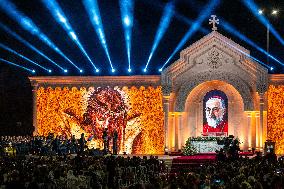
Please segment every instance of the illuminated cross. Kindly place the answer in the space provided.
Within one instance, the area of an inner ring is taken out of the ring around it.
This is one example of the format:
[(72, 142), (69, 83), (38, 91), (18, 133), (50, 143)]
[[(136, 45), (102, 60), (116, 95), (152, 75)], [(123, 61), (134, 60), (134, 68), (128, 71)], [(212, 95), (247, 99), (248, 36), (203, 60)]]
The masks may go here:
[(215, 15), (211, 15), (212, 19), (209, 19), (209, 24), (212, 24), (212, 30), (215, 31), (217, 30), (217, 28), (216, 24), (219, 24), (219, 19), (215, 19), (218, 17)]

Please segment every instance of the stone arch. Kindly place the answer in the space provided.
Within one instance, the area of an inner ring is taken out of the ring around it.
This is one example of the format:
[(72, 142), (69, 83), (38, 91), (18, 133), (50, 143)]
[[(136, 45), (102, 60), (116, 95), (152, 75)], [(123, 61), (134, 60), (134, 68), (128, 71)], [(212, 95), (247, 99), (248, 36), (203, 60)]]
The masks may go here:
[(241, 95), (235, 87), (228, 83), (223, 81), (215, 80), (210, 81), (206, 81), (198, 85), (194, 88), (188, 94), (185, 101), (184, 115), (183, 120), (183, 124), (181, 128), (182, 132), (181, 140), (183, 145), (188, 137), (200, 136), (202, 134), (203, 118), (203, 99), (207, 92), (214, 90), (221, 90), (227, 95), (228, 99), (228, 120), (229, 126), (228, 133), (239, 137), (243, 141), (247, 140), (247, 135), (248, 129), (245, 125), (244, 102)]
[(185, 104), (188, 94), (198, 85), (207, 81), (217, 80), (226, 82), (227, 83), (233, 85), (240, 94), (243, 100), (244, 104), (244, 110), (247, 111), (253, 110), (254, 108), (253, 98), (252, 93), (252, 89), (247, 82), (236, 76), (230, 73), (201, 73), (192, 76), (186, 80), (191, 82), (183, 82), (183, 83), (178, 90), (175, 105), (175, 111), (178, 112), (184, 112), (185, 108)]

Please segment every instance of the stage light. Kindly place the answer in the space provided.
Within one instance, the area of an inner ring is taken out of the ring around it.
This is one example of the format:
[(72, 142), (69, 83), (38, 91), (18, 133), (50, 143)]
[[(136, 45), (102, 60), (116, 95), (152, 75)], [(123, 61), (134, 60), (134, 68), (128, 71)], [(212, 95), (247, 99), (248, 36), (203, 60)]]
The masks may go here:
[(129, 74), (132, 70), (130, 69), (128, 69)]
[(33, 64), (45, 70), (45, 71), (49, 71), (48, 69), (42, 66), (35, 62), (23, 55), (19, 53), (7, 46), (1, 43), (0, 44), (0, 48), (5, 49), (5, 50), (10, 52), (20, 57)]
[(7, 33), (11, 35), (19, 41), (34, 51), (39, 54), (46, 59), (59, 68), (63, 71), (65, 69), (63, 68), (48, 57), (42, 52), (39, 50), (34, 46), (20, 36), (16, 33), (14, 32), (6, 26), (4, 24), (0, 23), (0, 28), (7, 32)]
[(110, 70), (112, 71), (113, 74), (115, 71), (115, 69)]
[(165, 32), (170, 24), (172, 16), (173, 16), (174, 10), (174, 6), (173, 2), (168, 2), (170, 3), (167, 3), (164, 9), (163, 14), (160, 21), (155, 37), (154, 42), (152, 46), (151, 51), (146, 64), (145, 68), (146, 70), (148, 66), (153, 55), (156, 50), (159, 43), (164, 35)]
[[(68, 20), (63, 11), (59, 5), (56, 0), (42, 0), (44, 3), (46, 7), (50, 12), (54, 18), (63, 28), (68, 34), (69, 36), (75, 43), (86, 57), (91, 64), (94, 68), (94, 69), (98, 69), (97, 68), (87, 53), (79, 40), (72, 27)], [(78, 69), (79, 71), (81, 70), (79, 69)]]
[(66, 69), (63, 71), (66, 73), (69, 71)]
[(145, 72), (147, 72), (147, 69), (145, 68), (142, 70)]
[(1, 1), (0, 2), (0, 8), (8, 15), (17, 22), (18, 22), (21, 27), (32, 34), (36, 36), (47, 45), (54, 50), (64, 58), (75, 67), (79, 70), (78, 66), (73, 63), (54, 43), (43, 33), (40, 30), (33, 22), (32, 20), (19, 11), (17, 9), (15, 5), (8, 0), (3, 0)]
[(263, 10), (259, 9), (261, 10), (258, 10), (258, 14), (261, 15), (263, 14)]
[(132, 34), (133, 18), (134, 1), (132, 0), (120, 0), (120, 7), (122, 24), (124, 29), (124, 36), (126, 44), (126, 48), (128, 63), (128, 69), (131, 69), (131, 38)]
[(110, 56), (109, 49), (108, 51), (108, 46), (106, 42), (105, 35), (102, 22), (98, 4), (97, 0), (84, 0), (83, 3), (87, 12), (89, 16), (89, 18), (93, 26), (100, 41), (106, 55), (108, 59), (111, 69), (114, 69)]
[[(259, 10), (256, 4), (251, 0), (242, 0), (243, 4), (254, 14), (257, 18), (265, 27), (269, 27), (270, 32), (274, 35), (281, 44), (284, 45), (284, 40), (281, 36), (276, 30), (273, 26), (264, 15), (260, 15), (258, 14), (258, 10)], [(278, 11), (274, 10), (274, 15), (278, 13), (276, 12)]]
[(270, 67), (271, 72), (273, 70), (275, 69), (272, 67)]
[(127, 26), (130, 26), (130, 20), (128, 16), (127, 16), (123, 19), (125, 26), (129, 27)]
[(48, 72), (51, 73), (53, 71), (49, 69)]
[(83, 73), (83, 70), (80, 70), (80, 73)]
[(207, 18), (220, 2), (220, 0), (211, 0), (209, 4), (206, 7), (199, 15), (198, 17), (184, 36), (177, 46), (174, 50), (173, 52), (167, 60), (163, 65), (161, 69), (163, 69), (169, 62), (173, 57), (183, 46), (188, 40), (200, 27), (203, 21)]
[(17, 64), (4, 59), (0, 58), (0, 62), (1, 61), (10, 65), (11, 65), (21, 68), (30, 72), (35, 73), (35, 70), (33, 70), (23, 66)]
[(99, 71), (99, 69), (96, 69), (96, 73), (100, 72)]
[(248, 38), (242, 34), (234, 27), (226, 21), (223, 18), (221, 24), (221, 25), (224, 29), (237, 37), (248, 44), (255, 48), (260, 52), (264, 54), (270, 58), (283, 66), (284, 66), (284, 63), (272, 55), (262, 48), (258, 46), (258, 45)]
[(162, 72), (163, 69), (161, 68), (160, 67), (159, 72)]
[(278, 14), (278, 11), (276, 10), (272, 10), (271, 14), (276, 15)]

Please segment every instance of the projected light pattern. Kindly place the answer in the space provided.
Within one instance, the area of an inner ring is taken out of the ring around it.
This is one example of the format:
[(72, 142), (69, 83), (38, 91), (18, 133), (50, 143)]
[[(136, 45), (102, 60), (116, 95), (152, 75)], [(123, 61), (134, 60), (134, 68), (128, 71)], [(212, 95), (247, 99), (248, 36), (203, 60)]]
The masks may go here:
[(7, 46), (1, 43), (0, 44), (0, 48), (4, 49), (24, 59), (28, 61), (29, 62), (30, 62), (35, 65), (49, 72), (51, 72), (51, 70), (46, 68), (31, 60), (25, 56), (19, 53)]
[(235, 28), (230, 24), (224, 20), (222, 20), (221, 25), (226, 30), (237, 37), (250, 45), (255, 48), (262, 53), (263, 53), (270, 58), (283, 66), (284, 66), (284, 63), (283, 63), (272, 55), (268, 53), (263, 49), (256, 44), (251, 40), (242, 34)]
[(88, 147), (103, 148), (102, 131), (107, 127), (109, 136), (113, 136), (114, 129), (118, 132), (118, 146), (120, 153), (125, 152), (128, 154), (161, 154), (164, 150), (164, 125), (163, 127), (164, 118), (161, 87), (154, 88), (141, 86), (142, 87), (110, 87), (104, 86), (102, 87), (91, 87), (87, 88), (83, 87), (79, 88), (75, 87), (54, 87), (56, 88), (48, 87), (45, 88), (41, 87), (37, 90), (37, 134), (46, 136), (50, 133), (57, 135), (64, 135), (69, 138), (73, 135), (79, 139), (82, 132), (90, 139), (87, 143)]
[(168, 27), (171, 21), (171, 19), (174, 13), (174, 3), (172, 2), (168, 2), (170, 3), (167, 3), (163, 12), (159, 26), (157, 32), (155, 36), (154, 42), (148, 59), (146, 65), (144, 69), (144, 72), (146, 72), (150, 61), (156, 49), (159, 44), (159, 43), (164, 35), (164, 34)]
[(0, 62), (1, 61), (10, 65), (12, 65), (23, 69), (32, 73), (35, 73), (35, 70), (31, 69), (28, 68), (17, 64), (7, 60), (0, 58)]
[(260, 22), (266, 27), (268, 26), (270, 31), (278, 40), (283, 46), (284, 44), (284, 40), (269, 21), (269, 20), (265, 18), (262, 14), (259, 14), (259, 9), (257, 5), (251, 0), (242, 0), (243, 4), (249, 9)]
[(159, 70), (160, 71), (164, 70), (163, 69), (169, 62), (173, 57), (183, 46), (187, 41), (200, 27), (202, 23), (210, 14), (216, 7), (220, 2), (220, 0), (211, 0), (210, 2), (205, 9), (201, 12), (196, 20), (184, 36), (177, 46), (174, 50), (173, 52), (164, 64)]
[(17, 9), (15, 5), (8, 0), (2, 0), (0, 3), (0, 8), (3, 9), (4, 12), (17, 22), (18, 22), (21, 27), (31, 33), (31, 34), (36, 36), (42, 41), (54, 50), (64, 58), (75, 67), (79, 70), (81, 69), (71, 61), (55, 44), (43, 33), (40, 30), (33, 22), (32, 20), (19, 11)]
[(94, 28), (102, 46), (108, 59), (109, 63), (111, 67), (111, 70), (115, 70), (112, 64), (112, 63), (109, 52), (108, 47), (106, 40), (102, 22), (98, 4), (97, 0), (84, 0), (83, 3), (88, 14), (91, 22)]
[[(87, 58), (88, 60), (96, 70), (98, 69), (90, 58), (78, 38), (64, 13), (57, 2), (54, 0), (42, 0), (54, 18), (64, 29), (68, 34), (69, 36), (76, 44)], [(79, 72), (81, 69), (78, 68)]]
[(36, 52), (49, 61), (59, 68), (63, 71), (64, 71), (64, 68), (63, 68), (56, 63), (48, 57), (34, 46), (20, 36), (11, 30), (6, 26), (4, 24), (0, 23), (0, 28), (1, 28), (5, 31), (11, 35), (19, 41)]
[(124, 34), (126, 45), (127, 54), (128, 60), (128, 70), (130, 73), (131, 69), (131, 40), (132, 32), (133, 20), (133, 16), (134, 2), (131, 0), (120, 0), (120, 4), (121, 16), (122, 23), (124, 30)]

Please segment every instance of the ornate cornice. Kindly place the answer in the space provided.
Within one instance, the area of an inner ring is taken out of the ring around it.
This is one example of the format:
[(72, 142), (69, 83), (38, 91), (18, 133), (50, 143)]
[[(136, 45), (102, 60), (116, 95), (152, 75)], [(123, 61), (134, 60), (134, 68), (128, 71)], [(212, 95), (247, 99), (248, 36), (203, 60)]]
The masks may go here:
[(152, 76), (49, 76), (29, 77), (29, 78), (31, 82), (32, 86), (86, 86), (96, 86), (100, 85), (115, 86), (161, 86), (160, 77), (161, 76), (155, 75)]
[(284, 74), (269, 74), (268, 79), (269, 77), (269, 84), (274, 85), (284, 85)]

